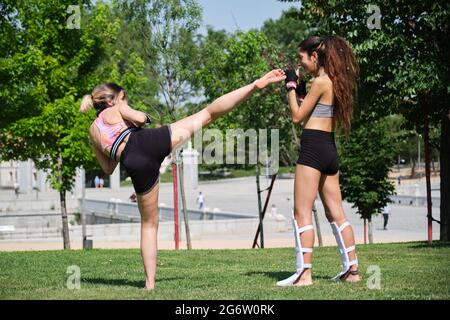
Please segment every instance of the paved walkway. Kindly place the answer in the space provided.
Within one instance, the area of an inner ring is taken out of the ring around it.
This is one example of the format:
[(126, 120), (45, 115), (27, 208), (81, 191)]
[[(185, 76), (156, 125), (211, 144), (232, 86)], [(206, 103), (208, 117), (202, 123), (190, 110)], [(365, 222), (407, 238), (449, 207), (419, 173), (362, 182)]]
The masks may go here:
[[(257, 202), (255, 177), (243, 178), (200, 183), (197, 189), (186, 189), (187, 204), (188, 208), (196, 208), (196, 198), (200, 190), (205, 195), (206, 207), (219, 209), (223, 211), (238, 212), (257, 215)], [(393, 205), (391, 211), (387, 230), (383, 230), (383, 220), (381, 215), (374, 217), (373, 224), (374, 243), (384, 242), (421, 241), (427, 240), (427, 212), (426, 207), (403, 206)], [(248, 234), (234, 235), (222, 235), (211, 237), (203, 237), (193, 242), (193, 249), (224, 248), (251, 248), (254, 235), (256, 230), (249, 230)], [(267, 214), (270, 214), (270, 208), (273, 203), (278, 207), (278, 213), (283, 215), (290, 221), (292, 215), (293, 197), (293, 179), (277, 179), (268, 208)], [(0, 241), (0, 250), (34, 250), (57, 249), (62, 248), (62, 240), (57, 239), (52, 241), (18, 241), (14, 242)], [(101, 189), (86, 189), (86, 198), (108, 200), (112, 198), (121, 198), (125, 203), (133, 190), (130, 186), (119, 190)], [(292, 230), (280, 233), (265, 234), (265, 247), (290, 247), (294, 246)], [(335, 245), (335, 241), (329, 224), (325, 217), (322, 202), (318, 199), (316, 203), (324, 245)], [(348, 202), (343, 203), (347, 218), (353, 226), (357, 243), (363, 243), (363, 222)], [(139, 241), (121, 241), (94, 241), (94, 248), (139, 248)], [(160, 186), (159, 202), (173, 207), (172, 183), (165, 183)], [(159, 249), (174, 249), (174, 241), (159, 241)], [(438, 223), (433, 223), (433, 239), (439, 239), (439, 227)], [(7, 190), (0, 190), (0, 198), (5, 201), (8, 197)], [(433, 216), (438, 219), (440, 214), (438, 207), (433, 207)], [(58, 197), (57, 193), (42, 194), (43, 198), (50, 199), (54, 196)], [(81, 248), (81, 242), (73, 240), (72, 249)], [(262, 188), (267, 187), (270, 180), (262, 178)], [(439, 183), (438, 179), (433, 179), (434, 186)], [(182, 241), (180, 248), (186, 248), (186, 244)], [(262, 200), (264, 204), (266, 193), (263, 193)], [(420, 179), (419, 183), (424, 184), (424, 179)], [(24, 197), (34, 197), (34, 195), (24, 195)]]

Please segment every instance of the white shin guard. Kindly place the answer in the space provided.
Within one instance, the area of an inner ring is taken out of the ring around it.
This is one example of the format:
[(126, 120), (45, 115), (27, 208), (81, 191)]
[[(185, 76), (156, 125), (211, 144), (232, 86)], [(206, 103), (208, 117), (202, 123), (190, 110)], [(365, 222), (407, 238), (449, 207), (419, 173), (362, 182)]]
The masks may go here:
[(283, 280), (277, 282), (277, 286), (292, 286), (305, 269), (311, 268), (312, 264), (304, 262), (304, 258), (303, 253), (312, 253), (314, 249), (310, 248), (304, 248), (301, 243), (300, 235), (304, 232), (310, 230), (314, 230), (313, 224), (307, 225), (299, 228), (295, 219), (293, 219), (294, 232), (295, 236), (296, 250), (296, 273), (289, 277)]
[(354, 260), (350, 261), (348, 253), (355, 250), (355, 244), (349, 247), (345, 247), (345, 243), (342, 235), (342, 231), (351, 224), (347, 221), (340, 226), (335, 222), (331, 222), (332, 230), (337, 242), (342, 262), (343, 266), (342, 270), (339, 274), (332, 278), (333, 281), (339, 280), (345, 274), (349, 271), (350, 267), (354, 265), (358, 266), (358, 261), (356, 255)]

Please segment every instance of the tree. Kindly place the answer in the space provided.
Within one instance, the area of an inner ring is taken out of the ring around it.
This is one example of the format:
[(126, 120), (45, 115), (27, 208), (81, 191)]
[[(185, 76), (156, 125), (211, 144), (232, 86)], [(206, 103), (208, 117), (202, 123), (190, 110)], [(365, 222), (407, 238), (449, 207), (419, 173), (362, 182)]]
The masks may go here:
[[(90, 72), (85, 68), (102, 49), (98, 40), (108, 32), (108, 28), (99, 33), (91, 33), (91, 28), (69, 29), (67, 25), (69, 1), (51, 1), (44, 3), (37, 1), (20, 1), (16, 3), (8, 1), (2, 4), (2, 9), (7, 12), (7, 19), (2, 19), (2, 29), (15, 30), (14, 34), (8, 33), (9, 38), (15, 45), (7, 52), (3, 52), (0, 68), (2, 83), (0, 90), (6, 116), (2, 122), (1, 145), (1, 158), (5, 160), (12, 159), (33, 159), (37, 168), (50, 171), (51, 185), (60, 192), (60, 196), (63, 226), (64, 248), (70, 249), (65, 200), (65, 192), (71, 189), (76, 168), (71, 165), (80, 165), (86, 160), (92, 159), (92, 152), (86, 151), (87, 142), (83, 147), (82, 141), (87, 141), (79, 136), (81, 120), (78, 121), (73, 108), (75, 99), (76, 85)], [(92, 28), (101, 23), (104, 11), (100, 4), (92, 20)], [(81, 4), (88, 5), (88, 1)]]
[[(95, 51), (94, 39), (81, 38), (82, 30), (67, 28), (68, 19), (67, 8), (73, 2), (67, 1), (49, 1), (44, 4), (40, 1), (13, 1), (5, 0), (0, 5), (1, 14), (0, 23), (0, 29), (2, 33), (0, 49), (0, 77), (2, 85), (0, 89), (0, 102), (2, 106), (2, 116), (0, 120), (0, 129), (16, 120), (30, 116), (39, 115), (46, 103), (64, 95), (64, 93), (71, 90), (66, 79), (72, 77), (74, 71), (78, 71), (80, 64), (86, 61), (85, 56), (89, 50)], [(80, 5), (87, 5), (89, 1), (81, 1)], [(65, 63), (70, 56), (72, 63)]]
[(364, 221), (364, 229), (368, 220), (369, 223), (369, 242), (373, 244), (373, 238), (371, 220), (372, 216), (381, 212), (382, 208), (390, 201), (389, 197), (394, 194), (395, 188), (393, 184), (388, 181), (388, 175), (391, 169), (393, 159), (397, 152), (395, 140), (389, 133), (387, 124), (385, 120), (378, 120), (368, 123), (360, 119), (358, 123), (354, 123), (351, 134), (347, 137), (341, 137), (340, 142), (340, 158), (341, 162), (340, 167), (342, 191), (343, 198), (351, 202)]
[[(160, 75), (158, 78), (158, 83), (160, 87), (160, 92), (164, 99), (166, 107), (172, 121), (176, 121), (176, 108), (181, 106), (185, 102), (188, 97), (194, 96), (195, 92), (190, 84), (192, 69), (195, 65), (195, 47), (192, 40), (193, 32), (200, 26), (201, 13), (201, 9), (195, 1), (191, 0), (160, 0), (153, 2), (152, 16), (150, 18), (153, 32), (152, 41), (158, 51), (157, 60), (155, 67), (156, 73)], [(172, 157), (174, 161), (173, 170), (179, 170), (179, 175), (180, 187), (188, 250), (192, 248), (190, 238), (189, 223), (183, 176), (183, 163), (178, 163), (178, 150), (174, 150)], [(174, 183), (177, 183), (174, 178)]]
[[(420, 158), (422, 163), (424, 158), (423, 151), (423, 145), (422, 141), (423, 137), (414, 130), (411, 130), (409, 125), (402, 115), (396, 114), (387, 117), (388, 125), (387, 131), (388, 130), (395, 140), (398, 146), (398, 155), (394, 162), (397, 164), (398, 171), (400, 171), (400, 159), (408, 159), (412, 165), (410, 176), (413, 177), (415, 174), (416, 159)], [(433, 170), (435, 173), (436, 169), (434, 163), (439, 157), (436, 146), (439, 147), (440, 131), (440, 127), (430, 127), (430, 144), (433, 148), (432, 160)], [(418, 152), (420, 146), (420, 157)]]
[[(249, 83), (253, 81), (269, 70), (286, 65), (286, 60), (279, 54), (276, 44), (269, 40), (264, 33), (253, 30), (246, 32), (237, 32), (229, 36), (222, 31), (216, 31), (208, 29), (207, 35), (200, 38), (199, 43), (201, 54), (201, 62), (195, 72), (196, 86), (201, 88), (206, 99), (203, 103), (209, 103), (219, 96)], [(248, 129), (260, 129), (273, 128), (279, 130), (280, 149), (284, 146), (295, 147), (293, 141), (296, 137), (297, 131), (293, 132), (284, 88), (280, 85), (267, 87), (264, 91), (255, 93), (253, 98), (243, 102), (240, 106), (228, 114), (218, 119), (209, 128), (219, 129), (224, 137), (228, 129), (240, 129), (244, 131)], [(281, 161), (290, 165), (294, 162), (293, 155), (284, 153), (282, 148), (280, 155)]]
[[(365, 109), (370, 122), (372, 118), (378, 118), (394, 113), (401, 113), (412, 128), (424, 136), (426, 150), (428, 146), (428, 126), (441, 126), (440, 152), (441, 168), (441, 240), (450, 240), (450, 165), (450, 139), (449, 135), (450, 119), (448, 102), (450, 97), (450, 45), (448, 39), (450, 27), (450, 3), (446, 0), (414, 2), (405, 0), (387, 1), (373, 6), (370, 1), (360, 0), (347, 1), (303, 0), (299, 20), (314, 21), (321, 21), (318, 34), (338, 34), (348, 39), (355, 49), (361, 69), (361, 81), (359, 106)], [(431, 226), (431, 216), (429, 222)]]
[[(174, 122), (177, 118), (177, 111), (189, 97), (195, 96), (195, 91), (190, 84), (192, 70), (196, 64), (196, 48), (193, 41), (193, 35), (200, 25), (201, 9), (197, 3), (193, 0), (141, 0), (129, 5), (137, 16), (143, 17), (146, 22), (141, 32), (142, 36), (141, 41), (152, 45), (155, 53), (155, 62), (152, 66), (154, 83), (158, 86), (160, 95), (164, 102), (161, 104), (165, 114), (159, 119)], [(184, 187), (183, 182), (180, 186), (182, 198), (188, 248), (191, 248)], [(182, 182), (183, 170), (182, 163), (175, 163), (173, 170), (179, 170), (180, 181)], [(172, 155), (173, 160), (178, 158), (176, 151)], [(123, 1), (122, 6), (127, 7), (127, 2)]]
[(79, 105), (73, 96), (67, 96), (46, 105), (42, 114), (38, 116), (26, 118), (16, 121), (5, 129), (1, 137), (1, 158), (5, 160), (23, 160), (32, 159), (38, 169), (46, 171), (52, 187), (59, 191), (62, 217), (64, 249), (70, 249), (70, 244), (65, 196), (73, 187), (77, 167), (92, 167), (94, 163), (94, 158), (89, 146), (85, 128), (88, 124), (88, 119), (79, 116)]
[(144, 41), (152, 31), (151, 24), (148, 18), (146, 10), (141, 10), (143, 1), (119, 1), (117, 0), (112, 2), (112, 14), (120, 20), (120, 29), (117, 35), (117, 39), (112, 44), (111, 52), (108, 56), (108, 64), (103, 63), (105, 69), (98, 81), (105, 81), (105, 79), (110, 79), (119, 83), (126, 89), (128, 97), (134, 108), (147, 112), (156, 122), (161, 123), (164, 121), (164, 113), (158, 98), (159, 84), (154, 80), (159, 76), (154, 68), (157, 59), (157, 49), (151, 41)]
[[(196, 79), (196, 85), (202, 88), (207, 103), (226, 93), (253, 82), (263, 74), (281, 65), (279, 56), (275, 46), (263, 33), (253, 30), (246, 32), (239, 31), (229, 36), (220, 31), (216, 32), (209, 28), (207, 36), (200, 39), (200, 45), (202, 57), (201, 64), (195, 73)], [(238, 139), (245, 138), (246, 132), (252, 131), (259, 137), (254, 139), (250, 138), (245, 153), (245, 165), (254, 166), (258, 193), (259, 212), (261, 213), (261, 205), (259, 185), (259, 166), (264, 158), (264, 154), (268, 155), (273, 146), (283, 145), (287, 139), (291, 143), (291, 129), (290, 118), (287, 113), (285, 89), (280, 85), (267, 87), (263, 91), (255, 93), (253, 97), (245, 101), (237, 108), (215, 121), (210, 127), (219, 130), (222, 137), (234, 139), (234, 136), (227, 136), (227, 130), (232, 129), (241, 130), (233, 132)], [(268, 132), (267, 143), (267, 150), (259, 150), (259, 142), (266, 137), (259, 135), (259, 129), (279, 129), (281, 142), (277, 141), (271, 141), (271, 131)], [(225, 147), (227, 159), (231, 154), (235, 160), (237, 145), (230, 151), (229, 146), (223, 145), (212, 151), (221, 154), (213, 156), (222, 161)]]
[(173, 121), (177, 119), (176, 109), (180, 107), (190, 97), (196, 94), (190, 85), (191, 68), (196, 65), (195, 48), (193, 37), (195, 31), (200, 25), (201, 9), (194, 0), (139, 0), (131, 3), (124, 1), (118, 1), (119, 8), (140, 21), (136, 26), (140, 34), (140, 40), (146, 48), (145, 53), (152, 57), (151, 71), (152, 81), (158, 88), (159, 97), (164, 101), (162, 105), (166, 119), (161, 118), (162, 122), (166, 120)]
[(314, 33), (317, 27), (309, 21), (302, 21), (298, 19), (299, 9), (295, 8), (291, 8), (283, 12), (277, 20), (270, 19), (265, 21), (260, 31), (264, 33), (267, 37), (269, 39), (278, 45), (278, 50), (284, 57), (291, 68), (297, 68), (298, 60), (298, 45), (310, 35)]
[(0, 158), (4, 160), (18, 160), (33, 159), (37, 168), (47, 171), (52, 187), (59, 191), (63, 226), (64, 249), (70, 249), (65, 193), (73, 188), (76, 167), (93, 168), (96, 164), (88, 139), (88, 128), (94, 116), (93, 111), (87, 117), (78, 113), (80, 97), (100, 82), (105, 82), (109, 79), (131, 84), (134, 88), (145, 87), (147, 79), (143, 76), (144, 62), (138, 55), (131, 53), (127, 62), (121, 65), (120, 60), (121, 54), (115, 45), (120, 27), (120, 19), (114, 16), (110, 7), (99, 2), (92, 8), (88, 2), (84, 2), (79, 29), (67, 28), (67, 8), (71, 2), (51, 1), (44, 3), (37, 1), (20, 1), (16, 4), (7, 2), (3, 4), (2, 11), (7, 12), (7, 18), (0, 20), (2, 30), (15, 30), (15, 33), (7, 33), (10, 41), (15, 44), (11, 50), (2, 52), (0, 63), (0, 71), (1, 79), (0, 94), (7, 117), (2, 123), (0, 134)]

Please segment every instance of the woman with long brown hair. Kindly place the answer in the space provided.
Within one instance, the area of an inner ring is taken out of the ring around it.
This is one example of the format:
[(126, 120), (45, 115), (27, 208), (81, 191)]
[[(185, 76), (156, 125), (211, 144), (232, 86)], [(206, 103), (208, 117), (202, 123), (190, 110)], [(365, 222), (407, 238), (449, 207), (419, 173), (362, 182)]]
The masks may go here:
[(354, 235), (353, 230), (346, 218), (343, 208), (339, 182), (338, 156), (334, 139), (334, 131), (339, 124), (347, 131), (350, 129), (352, 110), (357, 88), (358, 67), (354, 53), (346, 40), (338, 36), (323, 37), (313, 36), (301, 42), (298, 49), (299, 66), (314, 77), (309, 93), (306, 94), (306, 86), (302, 75), (294, 70), (286, 70), (285, 80), (292, 119), (293, 123), (301, 123), (303, 127), (299, 157), (296, 167), (294, 187), (294, 217), (293, 221), (296, 246), (296, 272), (290, 277), (276, 283), (280, 286), (303, 286), (312, 285), (312, 254), (314, 242), (314, 229), (312, 223), (312, 209), (318, 191), (323, 203), (327, 219), (330, 223), (339, 248), (343, 266), (342, 271), (332, 279), (350, 282), (360, 282), (360, 276), (357, 270), (358, 261), (356, 256)]
[(157, 256), (158, 204), (159, 180), (159, 171), (162, 161), (170, 152), (192, 136), (194, 132), (213, 122), (219, 117), (227, 113), (258, 90), (265, 88), (268, 84), (282, 81), (285, 77), (283, 70), (276, 69), (266, 74), (252, 83), (219, 97), (201, 111), (171, 124), (156, 128), (140, 128), (148, 122), (148, 115), (130, 107), (124, 89), (116, 84), (112, 83), (101, 84), (95, 87), (91, 94), (84, 96), (79, 110), (83, 113), (94, 107), (97, 113), (97, 117), (90, 127), (89, 131), (92, 147), (101, 166), (106, 174), (112, 174), (119, 161), (130, 176), (136, 193), (138, 206), (141, 216), (141, 255), (143, 260), (146, 277), (145, 289), (153, 289), (155, 285), (155, 279)]

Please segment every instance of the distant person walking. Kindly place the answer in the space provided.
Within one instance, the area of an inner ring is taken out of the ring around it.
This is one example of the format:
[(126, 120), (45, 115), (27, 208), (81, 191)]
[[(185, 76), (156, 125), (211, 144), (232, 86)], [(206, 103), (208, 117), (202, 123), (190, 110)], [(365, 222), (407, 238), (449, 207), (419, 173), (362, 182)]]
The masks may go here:
[(14, 182), (14, 185), (13, 185), (16, 198), (16, 200), (19, 196), (19, 191), (20, 187), (18, 183), (16, 182)]
[(100, 182), (100, 180), (98, 176), (95, 176), (94, 181), (95, 188), (99, 188)]
[(197, 198), (198, 209), (200, 210), (204, 208), (205, 199), (204, 196), (200, 190), (198, 197)]
[(99, 180), (99, 188), (103, 188), (104, 186), (104, 180), (105, 179), (101, 178)]
[(272, 204), (271, 211), (271, 213), (272, 217), (276, 217), (277, 215), (277, 208), (275, 204)]
[(383, 229), (386, 230), (387, 230), (387, 225), (389, 217), (390, 209), (388, 204), (386, 204), (386, 205), (383, 209), (383, 216), (384, 222)]

